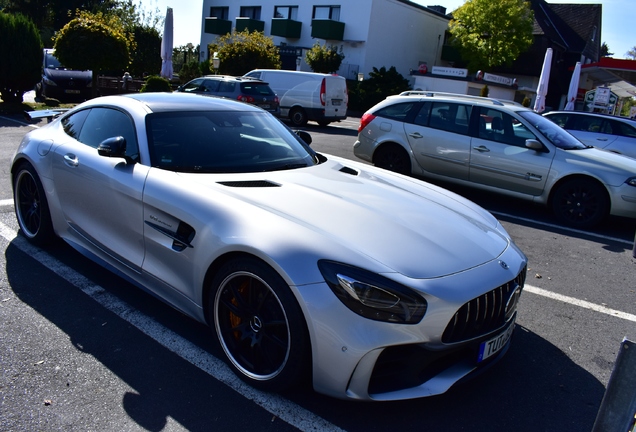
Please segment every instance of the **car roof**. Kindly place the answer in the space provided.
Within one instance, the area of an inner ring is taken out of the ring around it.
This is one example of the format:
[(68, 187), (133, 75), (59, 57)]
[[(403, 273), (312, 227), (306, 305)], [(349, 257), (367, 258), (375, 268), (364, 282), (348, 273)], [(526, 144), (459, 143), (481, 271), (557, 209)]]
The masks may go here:
[[(115, 98), (122, 98), (133, 99), (144, 104), (153, 112), (194, 111), (261, 111), (259, 108), (240, 102), (229, 99), (205, 95), (185, 93), (147, 92), (149, 93), (138, 93), (128, 94), (124, 96), (116, 96), (108, 97), (108, 102), (115, 101)], [(100, 99), (105, 101), (106, 97), (102, 98), (92, 99), (98, 103)]]
[(528, 111), (529, 109), (514, 101), (492, 98), (477, 96), (444, 92), (429, 91), (413, 90), (400, 93), (399, 95), (390, 96), (384, 101), (390, 101), (395, 102), (401, 100), (407, 101), (417, 97), (420, 100), (448, 101), (459, 102), (464, 102), (472, 105), (487, 106), (494, 106), (505, 107), (515, 111)]
[(264, 83), (265, 82), (261, 80), (256, 78), (239, 76), (216, 75), (215, 75), (207, 75), (200, 77), (194, 79), (199, 79), (203, 78), (216, 80), (233, 81), (250, 82), (254, 82), (258, 83), (260, 82)]

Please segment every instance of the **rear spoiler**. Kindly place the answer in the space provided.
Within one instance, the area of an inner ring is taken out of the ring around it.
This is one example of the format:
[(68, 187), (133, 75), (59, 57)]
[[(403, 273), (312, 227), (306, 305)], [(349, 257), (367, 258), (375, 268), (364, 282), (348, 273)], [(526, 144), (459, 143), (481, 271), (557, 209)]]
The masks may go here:
[(47, 118), (48, 122), (49, 122), (54, 118), (68, 111), (68, 108), (61, 108), (57, 109), (52, 109), (33, 111), (24, 111), (25, 117), (29, 120), (43, 118)]

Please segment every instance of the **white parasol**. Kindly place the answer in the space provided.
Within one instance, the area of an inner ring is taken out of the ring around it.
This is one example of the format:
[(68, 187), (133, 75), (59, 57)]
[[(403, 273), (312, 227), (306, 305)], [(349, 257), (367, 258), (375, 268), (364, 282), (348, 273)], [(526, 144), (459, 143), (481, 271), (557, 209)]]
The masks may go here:
[(169, 80), (172, 78), (173, 72), (172, 58), (173, 44), (173, 8), (168, 7), (165, 19), (163, 36), (161, 46), (161, 51), (162, 65), (160, 75)]
[(542, 69), (537, 90), (537, 95), (534, 106), (534, 111), (541, 114), (545, 109), (545, 102), (548, 90), (548, 85), (551, 67), (552, 57), (552, 48), (547, 48)]
[(568, 100), (566, 105), (564, 109), (567, 110), (574, 110), (575, 102), (578, 93), (579, 81), (580, 77), (581, 63), (577, 62), (575, 66), (573, 74), (571, 80), (568, 92), (567, 100)]

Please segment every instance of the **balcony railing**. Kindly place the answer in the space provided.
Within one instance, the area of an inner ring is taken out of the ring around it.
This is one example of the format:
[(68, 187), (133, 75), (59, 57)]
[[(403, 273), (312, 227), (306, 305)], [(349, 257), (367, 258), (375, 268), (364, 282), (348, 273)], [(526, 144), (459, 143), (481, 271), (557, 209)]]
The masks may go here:
[(232, 26), (232, 22), (228, 20), (219, 19), (215, 17), (205, 17), (205, 25), (204, 32), (210, 34), (224, 35), (231, 32)]
[(297, 39), (301, 37), (302, 22), (297, 21), (289, 19), (279, 18), (273, 18), (271, 22), (271, 35), (284, 37), (288, 38)]
[(342, 41), (344, 37), (344, 33), (345, 23), (338, 21), (323, 19), (313, 19), (312, 22), (312, 27), (311, 36), (315, 38), (323, 39), (328, 40), (337, 40)]
[(236, 30), (239, 32), (246, 30), (250, 32), (258, 31), (263, 33), (264, 29), (264, 21), (257, 20), (249, 18), (243, 17), (236, 17)]

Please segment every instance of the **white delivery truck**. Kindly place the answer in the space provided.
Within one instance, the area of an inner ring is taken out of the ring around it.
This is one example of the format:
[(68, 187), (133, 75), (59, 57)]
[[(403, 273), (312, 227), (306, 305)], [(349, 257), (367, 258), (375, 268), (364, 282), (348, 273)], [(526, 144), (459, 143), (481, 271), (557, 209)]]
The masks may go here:
[(345, 119), (347, 115), (348, 96), (345, 78), (337, 75), (296, 71), (267, 69), (257, 69), (245, 74), (245, 76), (259, 79), (268, 83), (271, 89), (277, 94), (280, 104), (280, 118), (289, 119), (294, 126), (303, 126), (310, 120), (315, 121), (322, 126)]

